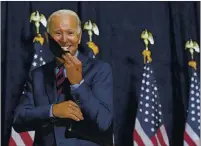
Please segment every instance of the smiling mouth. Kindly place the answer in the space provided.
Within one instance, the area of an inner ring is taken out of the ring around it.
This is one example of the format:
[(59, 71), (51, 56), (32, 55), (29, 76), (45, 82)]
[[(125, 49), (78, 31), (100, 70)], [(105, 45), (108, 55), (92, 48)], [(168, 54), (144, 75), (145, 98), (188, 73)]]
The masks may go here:
[(69, 49), (71, 46), (70, 44), (69, 46), (64, 47), (60, 47), (65, 51), (69, 51)]

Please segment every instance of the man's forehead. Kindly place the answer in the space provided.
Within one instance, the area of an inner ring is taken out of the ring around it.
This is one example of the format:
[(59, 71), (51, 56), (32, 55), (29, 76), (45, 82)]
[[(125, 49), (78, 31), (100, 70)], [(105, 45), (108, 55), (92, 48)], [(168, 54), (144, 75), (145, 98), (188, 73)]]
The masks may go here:
[(69, 15), (64, 14), (60, 15), (59, 16), (57, 15), (53, 16), (51, 20), (52, 25), (56, 27), (56, 26), (65, 27), (73, 27), (71, 28), (75, 27), (76, 28), (78, 24), (77, 23), (76, 17), (72, 15), (67, 14)]

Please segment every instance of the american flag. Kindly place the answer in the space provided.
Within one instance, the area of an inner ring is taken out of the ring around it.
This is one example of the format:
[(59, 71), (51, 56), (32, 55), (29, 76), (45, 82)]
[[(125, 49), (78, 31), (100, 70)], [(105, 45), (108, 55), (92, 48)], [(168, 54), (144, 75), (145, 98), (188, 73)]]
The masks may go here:
[(44, 54), (43, 56), (43, 50), (41, 45), (39, 45), (41, 44), (37, 42), (33, 44), (36, 46), (34, 46), (35, 50), (35, 52), (32, 64), (31, 69), (31, 71), (38, 67), (46, 64), (45, 60), (43, 58)]
[[(12, 128), (11, 135), (9, 143), (9, 146), (32, 146), (33, 144), (35, 133), (35, 131), (31, 131), (18, 133)], [(43, 50), (41, 45), (39, 44), (41, 43), (36, 42), (35, 44), (34, 42), (35, 53), (33, 57), (33, 59), (30, 71), (34, 70), (35, 69), (40, 66), (45, 65), (46, 63), (43, 57)], [(26, 86), (26, 83), (24, 86), (24, 90), (25, 90)], [(23, 90), (22, 94), (25, 94), (25, 91), (24, 92)]]
[(189, 99), (187, 114), (187, 120), (185, 125), (184, 138), (184, 146), (199, 146), (200, 134), (200, 90), (200, 84), (198, 76), (195, 70), (192, 67), (190, 82)]
[(139, 101), (137, 115), (135, 123), (135, 127), (133, 133), (133, 145), (138, 146), (168, 146), (169, 142), (165, 127), (163, 121), (162, 106), (160, 102), (160, 98), (158, 93), (158, 89), (156, 83), (153, 70), (151, 65), (148, 61), (144, 67), (144, 69), (142, 82)]

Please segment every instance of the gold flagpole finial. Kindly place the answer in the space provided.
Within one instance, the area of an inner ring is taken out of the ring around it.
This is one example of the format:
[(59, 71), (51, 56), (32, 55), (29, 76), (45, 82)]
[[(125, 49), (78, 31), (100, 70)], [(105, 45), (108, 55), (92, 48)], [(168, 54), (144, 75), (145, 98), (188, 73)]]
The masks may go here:
[(93, 33), (98, 36), (99, 36), (99, 30), (96, 24), (91, 22), (91, 20), (89, 20), (85, 22), (84, 26), (84, 30), (87, 30), (88, 32), (89, 37), (89, 41), (87, 43), (88, 47), (91, 48), (95, 55), (99, 53), (99, 48), (98, 47), (92, 40)]
[(44, 39), (41, 35), (39, 30), (40, 26), (40, 24), (41, 22), (43, 26), (46, 27), (47, 25), (47, 21), (44, 15), (43, 14), (39, 14), (39, 12), (37, 11), (35, 12), (33, 12), (30, 17), (30, 22), (31, 22), (33, 21), (35, 25), (36, 29), (36, 37), (34, 37), (33, 42), (39, 42), (42, 46), (44, 42)]
[(192, 40), (193, 39), (191, 39), (187, 41), (185, 45), (185, 50), (189, 49), (189, 51), (191, 55), (191, 59), (188, 63), (188, 65), (192, 67), (196, 70), (197, 70), (196, 61), (194, 61), (194, 51), (198, 53), (200, 52), (199, 46), (197, 42)]
[(146, 62), (146, 58), (150, 63), (152, 61), (151, 54), (151, 52), (148, 48), (149, 43), (153, 45), (154, 44), (154, 40), (152, 35), (150, 31), (149, 33), (146, 28), (141, 34), (141, 39), (143, 39), (144, 40), (145, 48), (142, 53), (144, 58), (144, 65)]

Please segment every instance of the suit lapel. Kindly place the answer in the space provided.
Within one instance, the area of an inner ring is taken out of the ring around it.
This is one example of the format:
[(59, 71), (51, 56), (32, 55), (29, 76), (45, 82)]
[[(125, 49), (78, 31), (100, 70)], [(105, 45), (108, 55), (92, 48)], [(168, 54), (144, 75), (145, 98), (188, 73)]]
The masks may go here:
[(54, 60), (43, 67), (45, 87), (46, 94), (48, 95), (49, 102), (53, 104), (54, 103), (56, 103), (57, 92), (56, 89), (56, 83), (55, 68), (56, 64), (55, 66), (55, 60)]
[[(55, 70), (56, 64), (55, 60), (54, 60), (49, 63), (43, 66), (44, 77), (45, 89), (47, 95), (50, 103), (52, 104), (57, 102), (57, 96), (56, 83), (56, 79)], [(87, 66), (89, 59), (86, 55), (85, 57), (81, 52), (79, 53), (77, 58), (82, 62), (82, 70), (83, 78), (84, 76), (87, 71), (86, 71), (88, 67)]]
[(87, 68), (88, 62), (89, 62), (89, 58), (88, 57), (84, 55), (80, 52), (81, 53), (79, 53), (77, 58), (82, 62), (82, 74), (84, 78)]

